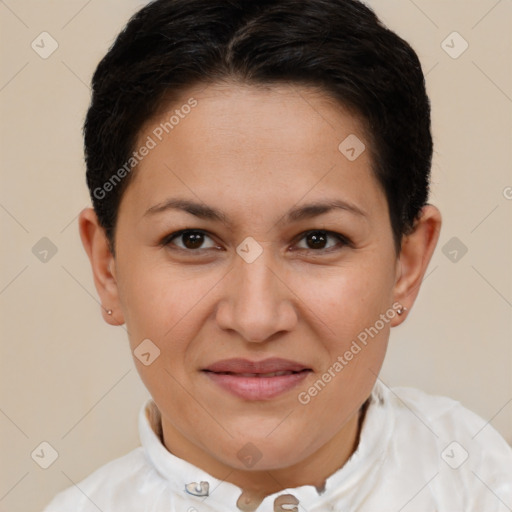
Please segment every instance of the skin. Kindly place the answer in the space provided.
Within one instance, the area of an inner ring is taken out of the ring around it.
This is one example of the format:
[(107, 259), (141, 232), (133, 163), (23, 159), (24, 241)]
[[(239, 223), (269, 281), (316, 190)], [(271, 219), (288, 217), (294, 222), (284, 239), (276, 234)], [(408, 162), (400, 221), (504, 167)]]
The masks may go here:
[[(402, 323), (408, 314), (397, 315), (305, 406), (298, 401), (298, 393), (306, 390), (343, 355), (360, 332), (371, 326), (397, 302), (411, 310), (439, 236), (441, 217), (437, 207), (425, 205), (412, 233), (404, 238), (399, 255), (395, 252), (386, 198), (371, 169), (369, 144), (358, 118), (316, 89), (285, 85), (260, 87), (226, 83), (191, 89), (166, 112), (143, 127), (138, 140), (142, 144), (158, 124), (193, 96), (199, 103), (141, 162), (121, 201), (116, 229), (115, 257), (110, 253), (105, 235), (91, 207), (80, 212), (80, 235), (92, 266), (95, 284), (104, 307), (114, 311), (109, 317), (103, 310), (104, 320), (113, 325), (127, 324), (132, 351), (148, 337), (162, 353), (149, 367), (133, 358), (140, 375), (161, 412), (164, 444), (170, 452), (243, 489), (238, 508), (253, 511), (264, 496), (288, 487), (310, 484), (321, 488), (326, 478), (342, 466), (357, 447), (359, 410), (370, 394), (382, 364), (391, 328)], [(250, 401), (229, 394), (211, 382), (201, 369), (219, 360), (233, 357), (260, 360), (276, 356), (300, 362), (314, 370), (298, 387), (270, 400)], [(172, 197), (194, 200), (223, 211), (231, 226), (176, 210), (144, 215), (148, 209)], [(292, 208), (328, 198), (341, 199), (358, 207), (364, 215), (340, 209), (289, 223), (284, 216)], [(338, 149), (339, 143), (353, 133), (368, 147), (355, 161), (349, 161)], [(235, 250), (247, 236), (253, 237), (264, 251), (253, 263), (246, 263)], [(176, 238), (166, 246), (159, 244), (167, 235), (186, 228), (207, 231), (197, 250), (186, 236)], [(323, 248), (308, 242), (307, 231), (324, 230), (349, 237), (351, 244), (344, 244), (331, 234)], [(249, 442), (258, 448), (262, 459), (248, 469), (236, 453)]]

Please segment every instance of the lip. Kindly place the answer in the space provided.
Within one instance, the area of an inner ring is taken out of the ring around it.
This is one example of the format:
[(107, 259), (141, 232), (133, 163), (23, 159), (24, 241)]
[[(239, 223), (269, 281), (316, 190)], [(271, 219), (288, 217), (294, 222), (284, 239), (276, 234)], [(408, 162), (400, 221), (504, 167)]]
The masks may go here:
[[(206, 376), (223, 389), (240, 398), (247, 400), (270, 400), (294, 388), (313, 371), (301, 363), (279, 358), (272, 358), (259, 361), (253, 361), (238, 358), (219, 361), (202, 370)], [(264, 374), (277, 373), (287, 372), (285, 374), (270, 376), (260, 376)]]
[(269, 358), (259, 361), (253, 361), (241, 358), (231, 358), (233, 359), (220, 360), (205, 368), (205, 370), (217, 373), (224, 372), (234, 373), (238, 374), (243, 373), (253, 373), (260, 374), (285, 371), (292, 371), (296, 372), (311, 368), (303, 364), (295, 361), (279, 358)]

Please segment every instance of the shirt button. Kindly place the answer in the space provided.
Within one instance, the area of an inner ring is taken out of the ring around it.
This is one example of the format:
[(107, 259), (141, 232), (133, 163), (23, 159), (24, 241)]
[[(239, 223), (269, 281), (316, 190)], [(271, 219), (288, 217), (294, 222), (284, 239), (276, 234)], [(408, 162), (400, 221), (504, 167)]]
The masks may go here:
[(209, 483), (205, 481), (202, 481), (198, 484), (197, 482), (193, 482), (185, 485), (185, 491), (189, 494), (196, 496), (209, 496)]
[(274, 502), (274, 512), (298, 512), (298, 507), (294, 506), (299, 504), (299, 500), (294, 496), (290, 494), (284, 494), (286, 495), (281, 495), (276, 498)]
[(254, 499), (249, 496), (242, 493), (238, 499), (236, 505), (238, 509), (242, 512), (253, 512), (257, 507), (259, 503), (255, 505), (255, 499)]

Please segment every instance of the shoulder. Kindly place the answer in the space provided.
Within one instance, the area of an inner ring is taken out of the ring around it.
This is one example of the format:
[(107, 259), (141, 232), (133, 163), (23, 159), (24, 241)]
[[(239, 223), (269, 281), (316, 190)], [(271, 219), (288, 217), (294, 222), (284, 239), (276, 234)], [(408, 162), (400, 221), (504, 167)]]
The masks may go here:
[(458, 428), (471, 429), (471, 427), (481, 426), (483, 419), (468, 409), (463, 406), (460, 402), (445, 396), (429, 394), (417, 388), (400, 386), (388, 388), (382, 386), (382, 391), (387, 401), (397, 414), (407, 417), (411, 414), (416, 415), (418, 420), (427, 422), (431, 426), (435, 425), (443, 429)]
[(433, 479), (430, 486), (438, 495), (442, 495), (447, 489), (465, 489), (466, 499), (474, 500), (465, 504), (467, 510), (476, 510), (480, 499), (483, 507), (489, 510), (498, 510), (491, 507), (491, 502), (498, 507), (503, 503), (512, 504), (512, 448), (492, 425), (489, 420), (484, 419), (455, 400), (444, 396), (432, 395), (412, 387), (395, 387), (381, 389), (382, 395), (393, 413), (395, 420), (395, 443), (403, 448), (402, 460), (417, 465), (419, 458), (423, 461)]
[(457, 400), (444, 396), (429, 394), (421, 390), (410, 387), (387, 388), (387, 399), (397, 415), (410, 421), (420, 421), (428, 430), (429, 426), (437, 437), (452, 436), (477, 440), (479, 438), (486, 442), (497, 443), (502, 447), (508, 448), (512, 454), (512, 449), (488, 421), (464, 406)]
[[(43, 512), (85, 512), (97, 512), (98, 508), (105, 511), (110, 510), (112, 505), (122, 507), (124, 503), (132, 505), (137, 493), (137, 485), (143, 480), (151, 480), (158, 482), (157, 474), (148, 462), (141, 446), (132, 451), (103, 465), (78, 483), (74, 484), (57, 494), (45, 508)], [(123, 502), (113, 502), (119, 495), (123, 497)]]

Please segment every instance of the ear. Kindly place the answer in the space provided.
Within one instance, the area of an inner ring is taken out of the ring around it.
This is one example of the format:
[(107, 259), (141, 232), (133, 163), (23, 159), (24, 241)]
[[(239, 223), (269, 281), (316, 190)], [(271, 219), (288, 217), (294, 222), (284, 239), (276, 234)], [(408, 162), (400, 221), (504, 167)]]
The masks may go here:
[(394, 300), (406, 308), (402, 315), (396, 315), (390, 323), (393, 327), (402, 323), (406, 317), (407, 311), (411, 309), (417, 297), (420, 287), (438, 240), (442, 223), (440, 211), (434, 205), (425, 205), (414, 225), (413, 230), (410, 234), (405, 236), (402, 242), (398, 263), (398, 276), (394, 288)]
[[(99, 223), (95, 211), (91, 208), (86, 208), (79, 214), (79, 230), (82, 243), (89, 258), (92, 268), (95, 286), (100, 297), (102, 308), (102, 312), (104, 320), (111, 325), (117, 326), (124, 324), (124, 319), (120, 305), (118, 287), (115, 274), (115, 260), (110, 250), (109, 244), (104, 230)], [(111, 316), (106, 312), (109, 310), (113, 310)]]

